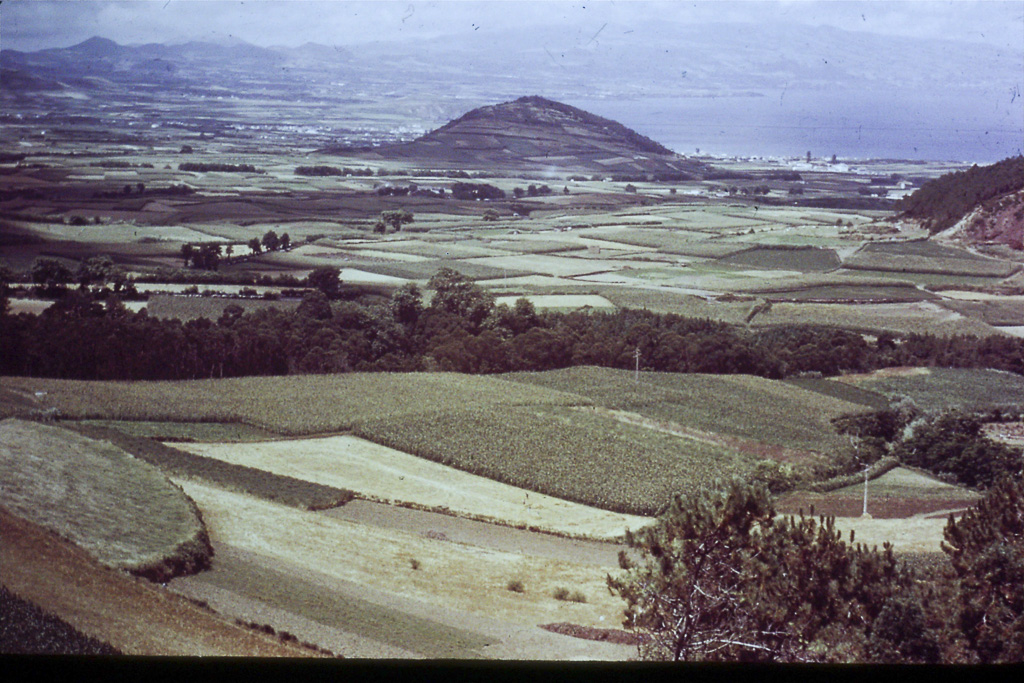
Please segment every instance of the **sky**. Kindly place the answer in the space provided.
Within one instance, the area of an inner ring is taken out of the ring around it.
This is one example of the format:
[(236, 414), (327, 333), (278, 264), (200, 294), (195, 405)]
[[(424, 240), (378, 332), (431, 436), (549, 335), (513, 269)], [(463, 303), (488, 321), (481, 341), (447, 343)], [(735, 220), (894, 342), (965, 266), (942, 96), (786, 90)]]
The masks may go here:
[(714, 21), (770, 22), (781, 21), (918, 38), (953, 38), (1024, 51), (1024, 0), (737, 0), (696, 0), (661, 2), (638, 0), (436, 0), (432, 1), (384, 0), (373, 2), (347, 0), (2, 0), (0, 7), (0, 47), (28, 51), (54, 47), (67, 47), (97, 35), (124, 44), (186, 42), (192, 40), (221, 42), (239, 39), (261, 46), (295, 46), (310, 42), (332, 45), (351, 45), (375, 41), (413, 39), (535, 25), (565, 26), (567, 31), (600, 30), (605, 24), (626, 26), (651, 20), (696, 23)]

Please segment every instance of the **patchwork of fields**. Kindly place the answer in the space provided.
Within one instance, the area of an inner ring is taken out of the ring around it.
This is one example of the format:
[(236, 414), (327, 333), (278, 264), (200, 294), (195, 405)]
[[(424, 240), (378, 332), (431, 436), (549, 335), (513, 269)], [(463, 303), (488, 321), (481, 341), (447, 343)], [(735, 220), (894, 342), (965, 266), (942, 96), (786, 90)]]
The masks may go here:
[[(230, 618), (268, 624), (345, 655), (362, 657), (625, 658), (633, 647), (570, 638), (536, 628), (542, 624), (569, 623), (594, 632), (618, 627), (622, 603), (604, 588), (615, 544), (606, 552), (574, 550), (572, 537), (610, 541), (652, 519), (615, 510), (653, 514), (671, 495), (713, 485), (724, 476), (750, 476), (766, 459), (800, 467), (827, 461), (849, 444), (829, 424), (832, 417), (880, 407), (898, 391), (924, 403), (956, 386), (968, 388), (962, 402), (985, 396), (1024, 404), (1024, 384), (1006, 373), (922, 369), (832, 380), (806, 378), (784, 382), (751, 377), (644, 373), (638, 383), (632, 373), (601, 368), (573, 368), (560, 371), (477, 377), (443, 374), (374, 374), (108, 385), (100, 383), (4, 378), (0, 385), (5, 411), (51, 404), (68, 416), (100, 418), (81, 422), (81, 429), (113, 429), (131, 434), (113, 440), (164, 469), (198, 506), (217, 557), (213, 571), (171, 581), (171, 590), (204, 602)], [(979, 494), (898, 467), (869, 482), (868, 518), (862, 516), (862, 483), (827, 493), (789, 492), (777, 500), (779, 513), (837, 514), (836, 528), (871, 546), (890, 541), (900, 553), (937, 553), (947, 515), (972, 505)], [(267, 492), (287, 481), (354, 493), (357, 499), (404, 507), (421, 518), (403, 524), (336, 509), (316, 511), (274, 501)], [(473, 532), (450, 530), (439, 519), (488, 521)], [(515, 533), (548, 532), (542, 553)], [(326, 428), (356, 433), (312, 437)], [(237, 483), (251, 480), (251, 493)], [(164, 447), (152, 438), (171, 439)]]

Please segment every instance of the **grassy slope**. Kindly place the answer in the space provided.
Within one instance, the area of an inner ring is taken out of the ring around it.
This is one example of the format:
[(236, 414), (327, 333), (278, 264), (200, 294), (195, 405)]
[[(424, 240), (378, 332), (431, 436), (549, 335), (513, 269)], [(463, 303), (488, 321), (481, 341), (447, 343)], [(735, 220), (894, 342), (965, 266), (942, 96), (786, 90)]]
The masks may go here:
[(0, 421), (0, 486), (3, 492), (3, 505), (12, 512), (58, 532), (89, 551), (103, 563), (159, 580), (208, 566), (212, 551), (197, 510), (190, 500), (155, 468), (136, 460), (118, 448), (56, 427), (16, 420)]

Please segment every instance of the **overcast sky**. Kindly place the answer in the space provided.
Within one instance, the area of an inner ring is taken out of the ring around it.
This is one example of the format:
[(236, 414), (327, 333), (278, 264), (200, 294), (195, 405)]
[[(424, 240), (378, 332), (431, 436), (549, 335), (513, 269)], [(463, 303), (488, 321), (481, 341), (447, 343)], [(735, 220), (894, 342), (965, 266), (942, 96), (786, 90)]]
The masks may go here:
[(223, 41), (237, 38), (262, 46), (281, 45), (294, 46), (309, 42), (331, 45), (347, 45), (379, 40), (423, 38), (477, 31), (498, 31), (507, 26), (565, 26), (568, 31), (599, 30), (605, 24), (626, 27), (652, 19), (691, 22), (726, 21), (764, 22), (781, 21), (903, 36), (962, 39), (1024, 51), (1024, 2), (1020, 0), (884, 0), (856, 1), (834, 0), (698, 0), (663, 2), (636, 0), (533, 1), (527, 0), (352, 1), (348, 0), (4, 0), (0, 6), (0, 47), (27, 50), (70, 46), (97, 34), (124, 44), (155, 42), (178, 43), (193, 40)]

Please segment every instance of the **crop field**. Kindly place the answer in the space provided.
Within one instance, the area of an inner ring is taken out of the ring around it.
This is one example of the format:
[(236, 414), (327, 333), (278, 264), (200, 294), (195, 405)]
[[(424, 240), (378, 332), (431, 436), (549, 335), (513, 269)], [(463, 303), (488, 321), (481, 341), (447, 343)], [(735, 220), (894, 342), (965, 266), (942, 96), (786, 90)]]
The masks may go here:
[(945, 298), (941, 302), (944, 307), (966, 316), (972, 317), (994, 326), (1016, 326), (1024, 321), (1024, 301), (1007, 297), (1003, 299), (993, 297), (980, 300)]
[(492, 408), (522, 405), (577, 405), (583, 398), (543, 387), (509, 383), (492, 376), (476, 376), (447, 373), (354, 373), (333, 375), (303, 375), (164, 382), (104, 382), (0, 377), (0, 389), (31, 394), (45, 392), (38, 400), (40, 408), (56, 407), (63, 418), (141, 421), (204, 422), (240, 422), (280, 434), (293, 435), (317, 434), (348, 429), (357, 421), (380, 417), (398, 417), (422, 411), (428, 406), (469, 405)]
[(846, 382), (830, 379), (806, 377), (793, 377), (785, 380), (786, 383), (807, 390), (815, 392), (850, 403), (862, 405), (873, 410), (881, 410), (887, 408), (890, 400), (883, 394)]
[(904, 241), (870, 242), (864, 244), (860, 251), (866, 254), (880, 254), (896, 256), (911, 256), (925, 258), (969, 260), (987, 262), (989, 259), (965, 250), (943, 245), (930, 240), (906, 240)]
[(202, 457), (330, 487), (352, 489), (360, 498), (447, 512), (524, 528), (534, 528), (566, 535), (612, 539), (621, 536), (626, 528), (636, 528), (649, 523), (650, 519), (607, 511), (569, 502), (466, 472), (352, 436), (329, 437), (243, 444), (231, 443), (199, 443), (177, 444), (177, 448)]
[(190, 573), (209, 564), (210, 549), (201, 519), (192, 503), (154, 467), (136, 460), (117, 447), (56, 427), (10, 419), (0, 422), (0, 482), (5, 508), (74, 541), (104, 564), (162, 580), (179, 573)]
[(935, 256), (870, 250), (866, 247), (878, 245), (868, 242), (861, 250), (844, 260), (843, 265), (846, 269), (936, 274), (945, 275), (1002, 278), (1008, 277), (1020, 269), (1020, 265), (1005, 261), (968, 256)]
[[(708, 441), (632, 425), (596, 412), (582, 412), (559, 408), (504, 407), (488, 410), (475, 408), (453, 409), (389, 419), (371, 419), (356, 424), (355, 433), (376, 443), (511, 485), (603, 509), (638, 515), (655, 515), (675, 492), (691, 491), (721, 476), (742, 475), (753, 468), (756, 458)], [(613, 481), (607, 475), (612, 469), (618, 473)]]
[(774, 268), (804, 272), (825, 272), (839, 267), (840, 261), (834, 250), (811, 247), (795, 249), (759, 247), (725, 256), (719, 259), (719, 263), (726, 263), (764, 268)]
[(130, 437), (180, 442), (198, 441), (251, 442), (281, 438), (278, 434), (240, 423), (143, 421), (89, 420), (82, 420), (73, 424), (89, 427), (96, 427), (115, 430)]
[(865, 410), (863, 405), (829, 397), (782, 382), (741, 375), (713, 375), (658, 373), (642, 373), (640, 384), (635, 383), (632, 372), (604, 368), (582, 367), (538, 373), (512, 373), (501, 376), (513, 381), (539, 385), (581, 395), (601, 406), (635, 412), (645, 417), (672, 423), (681, 427), (732, 436), (786, 448), (825, 453), (848, 446), (847, 439), (836, 434), (829, 420), (840, 415)]
[[(940, 481), (934, 477), (908, 468), (897, 467), (868, 483), (868, 513), (875, 519), (936, 518), (944, 521), (950, 512), (961, 512), (982, 497), (979, 493)], [(776, 501), (776, 511), (782, 514), (797, 514), (802, 508), (805, 513), (810, 513), (810, 506), (814, 505), (814, 514), (842, 517), (857, 517), (861, 515), (864, 507), (864, 487), (862, 482), (827, 493), (811, 493), (798, 491), (782, 494)]]
[(957, 408), (987, 407), (1005, 405), (1024, 405), (1024, 377), (1007, 372), (984, 369), (929, 368), (915, 368), (905, 373), (897, 373), (882, 371), (873, 374), (844, 376), (838, 380), (891, 397), (908, 396), (922, 409), (927, 411)]
[(934, 334), (941, 337), (966, 334), (984, 337), (1001, 334), (999, 330), (978, 320), (965, 317), (929, 301), (899, 303), (860, 303), (853, 305), (834, 303), (792, 303), (782, 302), (773, 305), (770, 311), (757, 316), (751, 324), (755, 326), (786, 325), (816, 325), (864, 331), (890, 331), (902, 333)]
[[(512, 267), (505, 268), (475, 262), (468, 260), (446, 259), (434, 259), (412, 263), (408, 262), (370, 263), (360, 264), (360, 271), (381, 276), (382, 281), (402, 281), (406, 280), (427, 281), (441, 268), (450, 268), (473, 280), (488, 280), (537, 274), (521, 266), (525, 264), (517, 263), (514, 258)], [(344, 271), (341, 277), (346, 282)]]
[(910, 285), (898, 283), (887, 284), (846, 282), (832, 284), (808, 282), (804, 283), (788, 281), (777, 285), (762, 285), (743, 290), (748, 293), (761, 295), (774, 301), (813, 302), (831, 303), (872, 302), (912, 302), (934, 300), (939, 297), (931, 293)]
[(621, 261), (607, 260), (583, 259), (566, 256), (560, 256), (545, 254), (531, 254), (527, 255), (492, 257), (468, 260), (464, 263), (485, 266), (495, 270), (511, 270), (520, 269), (528, 272), (549, 275), (557, 277), (572, 277), (600, 271), (617, 270), (623, 268), (626, 264)]

